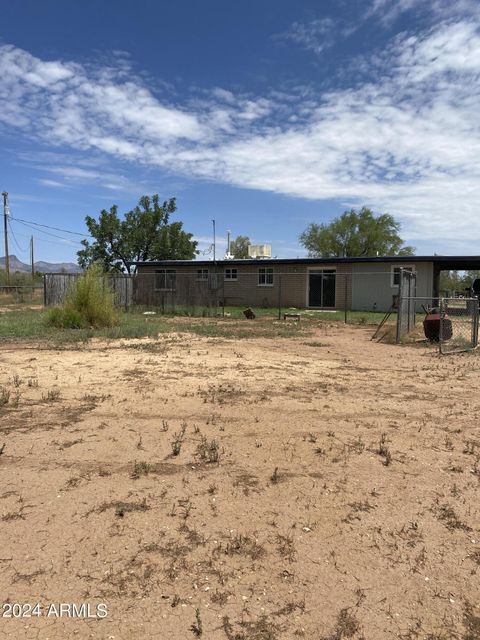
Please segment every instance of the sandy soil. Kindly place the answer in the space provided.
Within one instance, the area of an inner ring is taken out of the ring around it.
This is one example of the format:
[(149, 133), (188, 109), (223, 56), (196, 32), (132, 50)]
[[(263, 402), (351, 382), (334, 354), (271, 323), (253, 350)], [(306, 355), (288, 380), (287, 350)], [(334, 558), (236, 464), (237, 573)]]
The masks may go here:
[[(429, 639), (480, 639), (480, 486), (479, 381), (480, 359), (477, 354), (439, 358), (435, 350), (370, 343), (371, 328), (322, 328), (309, 338), (232, 340), (165, 335), (157, 340), (133, 340), (55, 350), (28, 345), (0, 345), (0, 447), (5, 444), (0, 460), (0, 579), (3, 600), (0, 638), (51, 640), (63, 638), (256, 640)], [(10, 619), (8, 603), (39, 603), (38, 616)], [(73, 609), (51, 610), (51, 603), (89, 604), (91, 618), (68, 618)], [(109, 615), (103, 616), (100, 603), (105, 603)]]
[(35, 310), (39, 311), (43, 309), (43, 306), (39, 304), (33, 304), (29, 305), (21, 304), (16, 305), (14, 304), (8, 304), (4, 305), (0, 304), (0, 314), (17, 311), (28, 310)]

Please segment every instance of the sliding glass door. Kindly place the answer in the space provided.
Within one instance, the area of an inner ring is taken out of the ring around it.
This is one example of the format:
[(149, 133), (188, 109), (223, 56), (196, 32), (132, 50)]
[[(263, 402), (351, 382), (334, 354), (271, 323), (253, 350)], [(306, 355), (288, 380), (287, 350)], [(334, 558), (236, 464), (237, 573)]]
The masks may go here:
[(310, 270), (308, 276), (308, 306), (314, 308), (335, 308), (336, 271), (332, 269), (320, 269), (318, 270)]

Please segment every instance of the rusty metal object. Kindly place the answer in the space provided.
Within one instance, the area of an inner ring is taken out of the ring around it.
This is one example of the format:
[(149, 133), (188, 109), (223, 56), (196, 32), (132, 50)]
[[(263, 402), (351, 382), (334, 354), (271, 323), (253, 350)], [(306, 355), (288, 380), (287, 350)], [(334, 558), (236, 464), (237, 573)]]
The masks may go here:
[(424, 319), (423, 324), (425, 337), (430, 341), (435, 342), (439, 342), (440, 338), (444, 341), (452, 338), (452, 323), (446, 314), (442, 319), (438, 308), (433, 308), (428, 310), (427, 314)]

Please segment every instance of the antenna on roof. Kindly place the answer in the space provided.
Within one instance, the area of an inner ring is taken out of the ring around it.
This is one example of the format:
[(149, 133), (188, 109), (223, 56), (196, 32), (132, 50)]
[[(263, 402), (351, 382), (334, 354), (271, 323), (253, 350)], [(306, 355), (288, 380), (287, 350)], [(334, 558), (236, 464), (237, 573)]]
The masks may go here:
[(230, 252), (230, 237), (231, 231), (229, 230), (227, 230), (227, 249), (224, 260), (225, 259), (227, 260), (234, 259), (234, 254), (233, 256)]

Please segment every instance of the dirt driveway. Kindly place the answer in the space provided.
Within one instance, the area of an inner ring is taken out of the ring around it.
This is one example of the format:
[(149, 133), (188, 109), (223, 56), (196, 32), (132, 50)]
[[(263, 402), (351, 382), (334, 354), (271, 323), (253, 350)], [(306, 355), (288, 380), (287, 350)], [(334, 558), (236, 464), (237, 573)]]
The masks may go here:
[(53, 350), (32, 344), (0, 344), (0, 516), (0, 578), (3, 603), (0, 638), (39, 640), (73, 638), (125, 639), (292, 640), (390, 639), (469, 640), (480, 639), (480, 431), (480, 359), (476, 354), (439, 358), (435, 350), (370, 343), (371, 330), (329, 325), (309, 337), (235, 340), (164, 334), (157, 340), (130, 340)]

